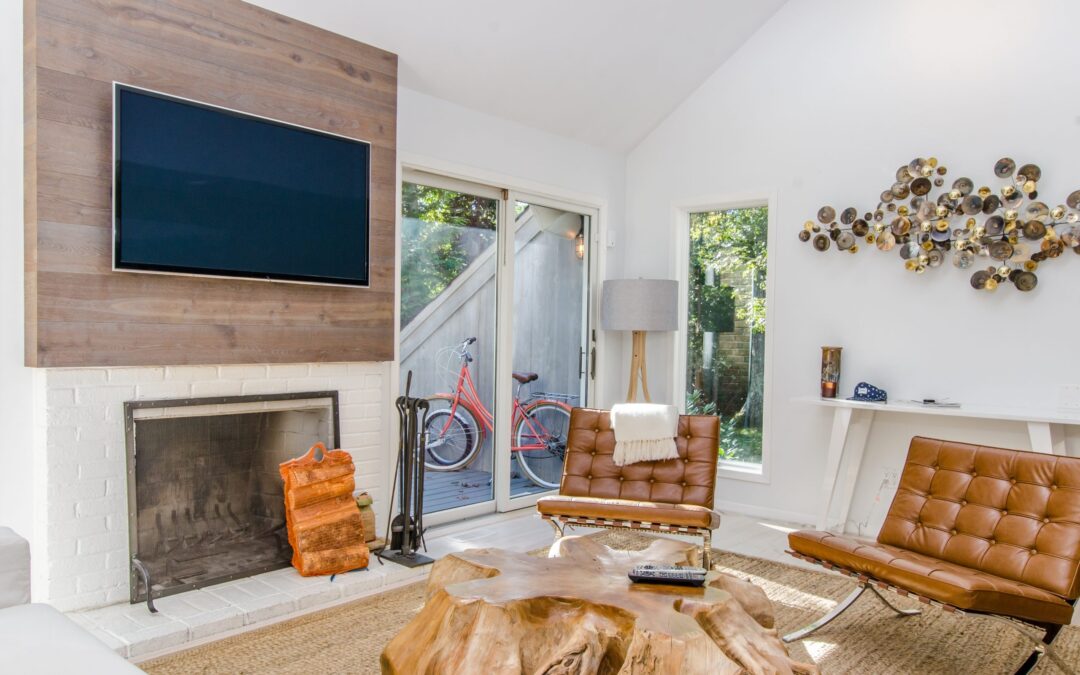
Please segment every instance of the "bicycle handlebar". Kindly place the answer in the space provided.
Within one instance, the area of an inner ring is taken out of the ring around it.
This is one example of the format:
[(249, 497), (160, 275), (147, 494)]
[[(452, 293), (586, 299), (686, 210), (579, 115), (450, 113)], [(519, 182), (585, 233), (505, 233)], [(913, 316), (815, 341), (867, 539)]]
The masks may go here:
[(458, 349), (458, 351), (462, 359), (469, 363), (471, 363), (474, 359), (468, 350), (468, 346), (477, 342), (477, 337), (470, 337), (463, 341)]

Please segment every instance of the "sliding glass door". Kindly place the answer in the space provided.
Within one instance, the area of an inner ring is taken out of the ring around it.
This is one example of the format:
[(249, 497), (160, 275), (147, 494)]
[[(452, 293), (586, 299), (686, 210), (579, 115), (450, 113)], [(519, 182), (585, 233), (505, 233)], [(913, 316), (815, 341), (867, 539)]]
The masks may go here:
[(562, 473), (570, 409), (587, 399), (589, 362), (587, 294), (589, 276), (588, 239), (591, 217), (576, 211), (534, 202), (515, 201), (515, 233), (513, 327), (514, 424), (511, 429), (510, 498), (533, 495), (558, 488)]
[(531, 505), (539, 495), (557, 489), (561, 476), (570, 408), (587, 402), (592, 354), (589, 326), (590, 237), (594, 211), (428, 173), (406, 171), (402, 188), (400, 331), (400, 388), (432, 402), (427, 424), (424, 506), (428, 524)]
[(410, 386), (410, 396), (429, 398), (431, 406), (427, 422), (428, 442), (425, 464), (424, 515), (468, 507), (472, 513), (494, 510), (492, 411), (494, 407), (496, 360), (495, 319), (498, 235), (503, 203), (501, 191), (429, 175), (416, 175), (402, 184), (400, 334), (400, 392)]

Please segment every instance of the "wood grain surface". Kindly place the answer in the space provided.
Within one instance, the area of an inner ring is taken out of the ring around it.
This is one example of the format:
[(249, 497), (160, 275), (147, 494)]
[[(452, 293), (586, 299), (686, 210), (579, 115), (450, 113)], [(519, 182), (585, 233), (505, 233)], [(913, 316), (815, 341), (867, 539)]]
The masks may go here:
[(631, 583), (626, 575), (635, 565), (652, 562), (686, 565), (694, 546), (673, 540), (657, 539), (646, 549), (634, 552), (611, 549), (586, 536), (558, 539), (546, 559), (494, 549), (472, 549), (445, 556), (434, 563), (428, 580), (425, 606), (387, 645), (380, 659), (384, 675), (422, 673), (531, 673), (553, 675), (619, 674), (623, 675), (712, 674), (818, 674), (817, 666), (793, 660), (775, 629), (772, 605), (763, 591), (752, 583), (713, 570), (700, 588)]
[[(395, 248), (397, 55), (235, 0), (25, 0), (26, 365), (56, 367), (392, 360)], [(112, 81), (126, 83), (371, 142), (370, 288), (354, 288), (117, 272), (111, 270)]]

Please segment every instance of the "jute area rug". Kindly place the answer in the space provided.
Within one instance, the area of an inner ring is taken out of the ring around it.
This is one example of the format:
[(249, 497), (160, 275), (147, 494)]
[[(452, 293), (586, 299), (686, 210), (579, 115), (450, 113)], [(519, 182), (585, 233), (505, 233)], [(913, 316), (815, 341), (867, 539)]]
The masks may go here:
[[(235, 674), (379, 674), (379, 656), (383, 647), (423, 606), (425, 581), (418, 583), (140, 664), (150, 675)], [(973, 617), (958, 617), (930, 607), (920, 616), (900, 619), (870, 596), (864, 596), (840, 618), (806, 640), (788, 646), (797, 660), (817, 662), (824, 673), (874, 674), (905, 673), (950, 675), (1012, 673), (1030, 651), (1026, 643), (1011, 629), (992, 620)], [(800, 627), (822, 615), (854, 588), (851, 581), (841, 576), (715, 550), (713, 558), (718, 569), (753, 581), (764, 589), (773, 603), (780, 634)], [(1080, 664), (1080, 627), (1066, 627), (1054, 643), (1066, 663)], [(594, 536), (613, 548), (637, 549), (647, 547), (649, 536), (630, 532), (604, 532)], [(1045, 658), (1035, 673), (1054, 675), (1059, 671)], [(897, 606), (914, 607), (918, 603), (890, 594)]]

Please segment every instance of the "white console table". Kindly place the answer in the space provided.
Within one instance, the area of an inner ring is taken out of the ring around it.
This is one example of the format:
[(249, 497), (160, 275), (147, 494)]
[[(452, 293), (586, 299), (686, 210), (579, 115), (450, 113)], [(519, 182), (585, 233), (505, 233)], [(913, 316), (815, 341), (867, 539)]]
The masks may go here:
[[(833, 421), (826, 461), (821, 498), (816, 525), (820, 531), (838, 527), (842, 530), (847, 519), (867, 440), (876, 413), (895, 414), (912, 414), (1012, 421), (1026, 424), (1033, 451), (1059, 455), (1066, 455), (1064, 427), (1068, 425), (1080, 425), (1080, 412), (1054, 411), (1041, 411), (983, 406), (962, 406), (958, 408), (925, 406), (912, 403), (872, 403), (807, 396), (796, 398), (796, 402), (833, 409)], [(840, 512), (837, 518), (830, 519), (829, 514), (833, 504), (839, 504)], [(849, 460), (844, 475), (839, 475), (846, 448)]]

